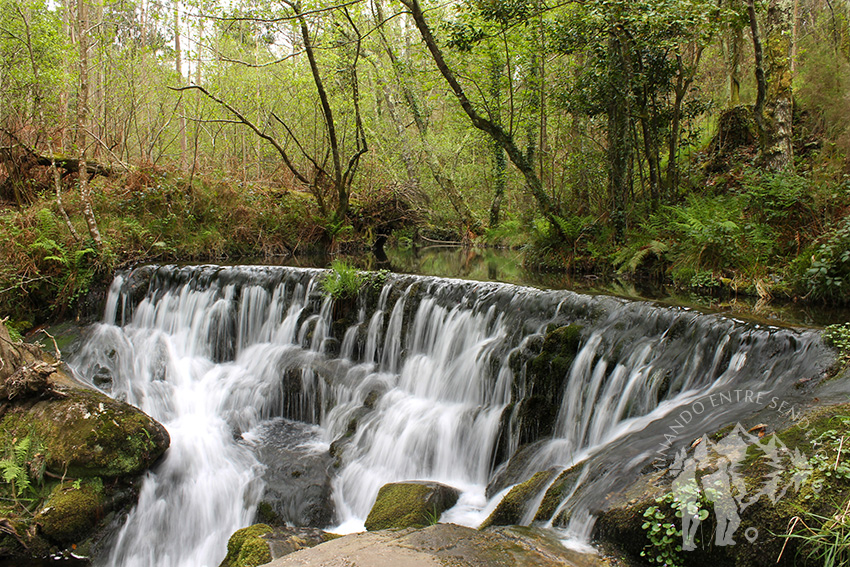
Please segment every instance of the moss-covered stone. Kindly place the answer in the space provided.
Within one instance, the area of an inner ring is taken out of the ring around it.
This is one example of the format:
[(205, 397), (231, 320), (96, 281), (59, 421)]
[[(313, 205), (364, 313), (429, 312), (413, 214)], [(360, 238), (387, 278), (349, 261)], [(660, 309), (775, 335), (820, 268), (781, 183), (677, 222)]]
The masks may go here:
[(528, 506), (547, 486), (558, 472), (554, 470), (539, 471), (526, 481), (513, 487), (501, 501), (479, 529), (484, 529), (490, 526), (499, 526), (520, 524)]
[[(815, 409), (798, 420), (795, 424), (775, 434), (768, 433), (759, 442), (763, 448), (748, 443), (746, 455), (736, 470), (742, 475), (746, 495), (758, 495), (763, 488), (775, 485), (780, 491), (775, 503), (764, 494), (738, 509), (740, 523), (734, 533), (735, 545), (716, 546), (714, 539), (717, 523), (711, 502), (703, 501), (702, 505), (711, 512), (698, 533), (697, 549), (686, 553), (686, 565), (703, 566), (766, 567), (776, 565), (810, 564), (806, 557), (811, 550), (802, 539), (785, 537), (797, 517), (797, 531), (804, 530), (801, 520), (812, 530), (831, 520), (850, 499), (850, 472), (840, 466), (843, 458), (838, 452), (848, 428), (843, 417), (850, 415), (850, 404)], [(661, 470), (646, 473), (619, 492), (609, 495), (595, 527), (594, 537), (605, 547), (613, 548), (640, 563), (640, 552), (651, 545), (644, 527), (644, 512), (652, 505), (665, 515), (666, 521), (681, 527), (669, 498), (673, 476)], [(701, 465), (697, 475), (715, 473), (722, 462)], [(774, 458), (767, 458), (763, 447), (777, 447)], [(725, 427), (721, 432), (723, 436), (736, 433)], [(718, 435), (711, 435), (709, 441), (719, 441)], [(745, 495), (734, 493), (739, 499)]]
[(116, 477), (140, 474), (149, 467), (164, 453), (169, 443), (168, 433), (163, 427), (138, 409), (94, 391), (79, 388), (62, 392), (62, 399), (42, 400), (30, 406), (20, 406), (9, 410), (0, 422), (0, 442), (5, 443), (33, 432), (44, 441), (48, 470), (58, 475), (69, 477)]
[(291, 527), (280, 526), (272, 527), (266, 524), (257, 524), (238, 530), (232, 535), (228, 543), (228, 554), (219, 567), (255, 567), (303, 549), (309, 548), (334, 539), (340, 536), (315, 528)]
[(552, 435), (564, 393), (564, 384), (580, 347), (582, 326), (574, 324), (563, 326), (550, 326), (544, 337), (538, 354), (526, 353), (526, 392), (514, 392), (516, 399), (521, 399), (517, 414), (517, 424), (520, 444), (526, 444)]
[(48, 539), (58, 544), (69, 544), (85, 538), (104, 515), (105, 499), (101, 482), (84, 482), (75, 487), (74, 483), (66, 482), (56, 486), (35, 518), (35, 524), (39, 526), (40, 532)]
[(227, 555), (219, 567), (255, 567), (272, 561), (270, 549), (263, 536), (272, 532), (272, 528), (266, 524), (256, 524), (251, 526), (238, 530), (230, 537), (227, 547)]
[[(38, 560), (65, 548), (79, 554), (100, 537), (114, 512), (132, 503), (136, 495), (136, 477), (155, 462), (167, 448), (169, 440), (166, 430), (142, 412), (128, 405), (81, 386), (64, 373), (56, 363), (36, 347), (0, 341), (0, 392), (0, 458), (14, 463), (18, 471), (15, 483), (0, 483), (0, 497), (13, 505), (0, 512), (0, 556)], [(54, 478), (65, 478), (67, 482), (59, 483)]]
[(370, 531), (389, 529), (398, 529), (410, 527), (422, 527), (436, 523), (443, 512), (455, 505), (459, 496), (458, 489), (434, 482), (411, 481), (407, 482), (386, 484), (381, 488), (365, 523), (366, 529)]
[(552, 482), (543, 498), (535, 516), (535, 521), (544, 522), (552, 519), (554, 523), (560, 525), (566, 523), (567, 518), (563, 517), (563, 513), (556, 518), (553, 518), (561, 502), (573, 489), (580, 475), (583, 463), (569, 468), (561, 473), (556, 480)]

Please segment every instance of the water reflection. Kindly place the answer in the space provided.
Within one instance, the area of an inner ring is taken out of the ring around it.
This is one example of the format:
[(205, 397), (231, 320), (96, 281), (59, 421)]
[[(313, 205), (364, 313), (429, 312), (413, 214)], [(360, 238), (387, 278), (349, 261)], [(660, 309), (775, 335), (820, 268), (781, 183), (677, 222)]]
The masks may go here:
[[(630, 299), (657, 301), (666, 305), (684, 306), (764, 322), (779, 322), (792, 325), (821, 326), (850, 321), (850, 309), (816, 305), (806, 305), (779, 299), (767, 302), (756, 297), (743, 296), (719, 298), (687, 292), (645, 281), (636, 281), (625, 278), (606, 278), (589, 275), (572, 276), (568, 274), (528, 270), (523, 267), (523, 251), (517, 250), (438, 245), (423, 247), (389, 248), (379, 257), (374, 254), (352, 255), (342, 256), (345, 260), (363, 270), (376, 270), (385, 269), (395, 272), (483, 281), (493, 281), (551, 289), (567, 289), (585, 293), (613, 295)], [(326, 256), (301, 256), (284, 260), (281, 264), (300, 267), (328, 267), (333, 258)]]

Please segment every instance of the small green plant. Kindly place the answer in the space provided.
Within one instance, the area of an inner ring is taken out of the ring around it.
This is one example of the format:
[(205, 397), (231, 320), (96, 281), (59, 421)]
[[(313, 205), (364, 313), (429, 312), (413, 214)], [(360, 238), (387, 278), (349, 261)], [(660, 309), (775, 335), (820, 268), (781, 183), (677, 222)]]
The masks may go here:
[[(807, 564), (817, 564), (826, 567), (844, 566), (850, 564), (850, 499), (846, 504), (837, 508), (835, 515), (828, 517), (809, 512), (805, 514), (808, 523), (802, 517), (798, 516), (793, 519), (788, 533), (783, 537), (799, 540), (801, 545), (797, 553), (805, 556)], [(795, 533), (798, 525), (803, 527)], [(815, 527), (809, 526), (811, 522)]]
[(41, 444), (34, 436), (28, 435), (22, 439), (7, 447), (4, 458), (0, 460), (0, 473), (5, 484), (7, 484), (13, 498), (21, 498), (34, 489), (33, 482), (37, 485), (43, 482), (45, 467), (45, 461)]
[(816, 298), (846, 303), (850, 286), (850, 216), (847, 216), (842, 222), (816, 249), (811, 266), (807, 271), (805, 276), (809, 293)]
[(425, 522), (426, 526), (429, 526), (438, 524), (441, 516), (441, 514), (438, 510), (436, 504), (429, 510), (426, 510), (424, 514), (425, 518)]
[[(645, 531), (648, 542), (641, 554), (649, 563), (661, 565), (668, 567), (680, 567), (684, 565), (684, 559), (682, 553), (683, 533), (678, 523), (670, 520), (671, 512), (676, 519), (682, 519), (682, 504), (672, 493), (668, 493), (656, 500), (656, 504), (647, 508), (643, 515), (645, 519), (641, 527)], [(697, 517), (701, 523), (708, 518), (709, 513), (703, 502), (703, 498), (700, 494), (697, 500), (688, 500), (687, 505), (688, 514)]]
[(690, 281), (690, 288), (715, 288), (720, 286), (720, 282), (716, 279), (711, 271), (702, 271), (694, 274)]
[(383, 288), (391, 272), (386, 269), (382, 269), (372, 273), (369, 277), (369, 281), (371, 285), (374, 290), (379, 291)]
[(682, 532), (675, 523), (668, 520), (669, 515), (663, 508), (671, 505), (674, 501), (671, 493), (662, 498), (656, 499), (658, 506), (649, 506), (643, 514), (645, 520), (641, 527), (646, 532), (646, 536), (649, 542), (640, 555), (652, 564), (663, 565), (667, 567), (678, 567), (683, 565), (682, 550)]
[(850, 359), (850, 323), (836, 324), (827, 326), (822, 332), (822, 336), (825, 343), (835, 348), (838, 352), (839, 358), (845, 361)]
[(22, 342), (23, 338), (18, 328), (9, 321), (8, 317), (1, 320), (0, 321), (6, 328), (9, 334), (10, 338), (13, 343)]
[(334, 260), (331, 265), (331, 270), (326, 276), (322, 282), (322, 286), (325, 293), (335, 299), (356, 297), (364, 281), (364, 277), (356, 268), (341, 260)]

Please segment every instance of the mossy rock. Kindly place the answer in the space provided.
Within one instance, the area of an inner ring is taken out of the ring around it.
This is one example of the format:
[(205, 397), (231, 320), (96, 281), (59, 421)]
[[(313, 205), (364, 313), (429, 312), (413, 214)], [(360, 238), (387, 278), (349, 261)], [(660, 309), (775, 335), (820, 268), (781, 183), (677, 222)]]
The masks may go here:
[(339, 537), (335, 535), (316, 528), (281, 527), (272, 527), (266, 524), (256, 524), (239, 530), (232, 535), (228, 543), (228, 554), (219, 567), (254, 567), (265, 564), (296, 551), (312, 547)]
[(142, 474), (161, 456), (169, 445), (169, 436), (165, 428), (138, 409), (94, 391), (78, 388), (63, 392), (61, 399), (41, 400), (33, 405), (16, 407), (9, 411), (0, 422), (0, 441), (7, 443), (34, 432), (44, 443), (48, 470), (58, 475), (75, 478), (82, 477), (105, 477), (110, 478)]
[(389, 529), (399, 529), (411, 527), (419, 528), (436, 523), (442, 513), (456, 504), (460, 492), (452, 487), (435, 482), (419, 481), (385, 484), (379, 491), (377, 498), (365, 522), (366, 529), (370, 531)]
[(539, 471), (526, 481), (513, 487), (505, 496), (490, 515), (479, 528), (484, 529), (490, 526), (500, 526), (520, 524), (530, 502), (544, 490), (558, 472), (555, 470)]
[(552, 482), (543, 498), (535, 516), (534, 520), (538, 522), (546, 522), (552, 519), (554, 524), (561, 525), (567, 524), (568, 519), (563, 511), (560, 513), (557, 518), (553, 518), (561, 502), (573, 489), (580, 475), (584, 464), (580, 463), (563, 471), (554, 482)]
[[(686, 565), (718, 567), (765, 567), (779, 565), (809, 564), (812, 560), (803, 539), (784, 537), (796, 516), (815, 532), (825, 520), (832, 518), (850, 502), (850, 475), (834, 469), (846, 430), (842, 417), (850, 415), (850, 405), (843, 404), (817, 409), (808, 413), (794, 425), (774, 434), (769, 434), (748, 443), (743, 459), (736, 459), (737, 471), (742, 477), (745, 494), (734, 493), (736, 498), (749, 498), (748, 505), (738, 511), (740, 523), (734, 533), (734, 545), (716, 545), (717, 520), (712, 501), (703, 501), (701, 505), (710, 512), (699, 531), (696, 550), (682, 553)], [(618, 492), (608, 495), (594, 529), (594, 537), (605, 547), (624, 554), (639, 564), (641, 551), (651, 545), (646, 531), (644, 512), (651, 506), (656, 507), (681, 530), (681, 521), (677, 519), (670, 498), (673, 475), (654, 470), (646, 473)], [(706, 438), (711, 444), (728, 435), (744, 435), (742, 428), (726, 428)], [(707, 474), (716, 474), (723, 462), (701, 465), (697, 472), (698, 482)], [(773, 485), (782, 490), (774, 501), (760, 491)], [(814, 443), (821, 434), (834, 431), (834, 448), (827, 442)], [(826, 456), (822, 467), (814, 458), (816, 452)], [(778, 448), (771, 459), (764, 449)], [(800, 523), (795, 531), (808, 533)], [(809, 469), (807, 478), (798, 476)]]
[(53, 489), (41, 510), (37, 513), (34, 521), (39, 527), (40, 532), (48, 539), (58, 544), (70, 544), (86, 538), (104, 515), (106, 501), (101, 482), (82, 482), (76, 486), (70, 482), (61, 483)]
[[(557, 327), (553, 325), (548, 328), (541, 344), (539, 354), (526, 353), (527, 358), (526, 367), (527, 371), (526, 390), (520, 402), (518, 417), (519, 442), (523, 445), (552, 435), (564, 393), (564, 384), (580, 347), (582, 326), (575, 324)], [(514, 391), (515, 400), (520, 397), (520, 391)]]
[(257, 524), (238, 530), (230, 537), (227, 547), (227, 555), (219, 567), (254, 567), (270, 562), (272, 558), (269, 547), (263, 536), (272, 532), (272, 528), (266, 524)]

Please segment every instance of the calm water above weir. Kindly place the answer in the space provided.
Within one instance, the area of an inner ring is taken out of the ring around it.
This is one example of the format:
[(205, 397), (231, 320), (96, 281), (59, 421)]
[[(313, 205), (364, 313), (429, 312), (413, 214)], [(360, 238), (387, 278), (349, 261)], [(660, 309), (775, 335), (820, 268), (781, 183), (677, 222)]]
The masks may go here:
[[(387, 248), (385, 261), (381, 262), (372, 254), (347, 258), (349, 262), (364, 270), (388, 269), (394, 272), (481, 281), (493, 281), (549, 289), (571, 290), (581, 293), (613, 295), (629, 299), (657, 301), (665, 305), (693, 307), (706, 311), (742, 317), (752, 320), (803, 326), (823, 326), (850, 321), (850, 308), (841, 308), (819, 305), (805, 305), (787, 300), (777, 299), (767, 302), (748, 296), (727, 297), (722, 299), (695, 292), (688, 292), (646, 282), (634, 281), (628, 277), (602, 278), (594, 276), (572, 276), (561, 273), (551, 273), (523, 269), (523, 252), (517, 250), (484, 248), (466, 248), (454, 246), (428, 246), (419, 248)], [(331, 261), (326, 258), (312, 257), (287, 258), (282, 265), (319, 268), (327, 267)]]
[[(461, 489), (461, 500), (441, 519), (477, 527), (513, 482), (504, 482), (505, 466), (528, 441), (537, 443), (510, 472), (519, 481), (548, 468), (580, 467), (579, 484), (564, 497), (554, 517), (567, 512), (553, 528), (576, 545), (588, 543), (596, 505), (607, 492), (652, 462), (675, 411), (708, 395), (740, 390), (765, 391), (793, 401), (795, 381), (820, 374), (829, 358), (817, 332), (746, 322), (689, 309), (567, 291), (396, 274), (363, 289), (356, 303), (333, 302), (320, 292), (323, 270), (287, 267), (183, 267), (142, 268), (115, 276), (102, 324), (93, 327), (83, 349), (71, 362), (80, 377), (141, 408), (168, 427), (173, 443), (163, 462), (145, 479), (139, 501), (96, 564), (161, 567), (219, 565), (230, 533), (252, 522), (259, 502), (266, 498), (285, 521), (349, 531), (360, 529), (380, 487), (387, 482), (417, 479), (435, 480)], [(547, 331), (570, 327), (577, 335), (576, 354), (543, 401), (528, 362), (540, 353)], [(283, 452), (306, 463), (333, 463), (288, 492), (270, 455)], [(768, 403), (732, 403), (694, 418), (693, 431), (705, 431), (749, 417)], [(458, 250), (463, 266), (503, 261)], [(542, 402), (553, 417), (546, 428), (528, 417)], [(530, 523), (537, 511), (531, 502), (525, 518)], [(495, 279), (508, 271), (497, 263)], [(690, 431), (675, 442), (690, 442)]]

